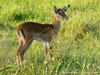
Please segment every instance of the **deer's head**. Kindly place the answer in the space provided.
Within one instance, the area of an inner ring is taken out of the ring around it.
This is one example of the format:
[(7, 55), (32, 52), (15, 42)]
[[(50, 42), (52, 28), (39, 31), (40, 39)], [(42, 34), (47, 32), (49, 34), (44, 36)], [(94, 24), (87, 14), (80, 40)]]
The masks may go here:
[(58, 20), (64, 20), (64, 19), (68, 20), (68, 18), (66, 14), (65, 13), (70, 6), (70, 5), (66, 6), (61, 9), (61, 8), (58, 9), (55, 5), (54, 8), (54, 17)]

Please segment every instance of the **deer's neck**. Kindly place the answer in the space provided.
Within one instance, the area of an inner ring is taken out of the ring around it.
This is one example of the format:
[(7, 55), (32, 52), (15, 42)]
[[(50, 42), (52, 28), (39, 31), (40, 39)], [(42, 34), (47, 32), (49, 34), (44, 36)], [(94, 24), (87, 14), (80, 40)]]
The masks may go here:
[(55, 18), (54, 17), (52, 24), (55, 32), (58, 33), (60, 29), (61, 23), (61, 21)]

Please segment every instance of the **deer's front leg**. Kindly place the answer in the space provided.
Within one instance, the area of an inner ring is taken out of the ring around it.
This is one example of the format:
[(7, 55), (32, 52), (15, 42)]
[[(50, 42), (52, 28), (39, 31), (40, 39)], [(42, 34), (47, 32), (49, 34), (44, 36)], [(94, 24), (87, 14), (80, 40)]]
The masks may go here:
[(49, 59), (51, 60), (52, 56), (52, 47), (50, 43), (45, 43), (45, 47), (44, 54), (45, 60), (46, 62), (48, 58)]
[(49, 43), (45, 43), (45, 48), (44, 53), (45, 59), (47, 57), (49, 48)]

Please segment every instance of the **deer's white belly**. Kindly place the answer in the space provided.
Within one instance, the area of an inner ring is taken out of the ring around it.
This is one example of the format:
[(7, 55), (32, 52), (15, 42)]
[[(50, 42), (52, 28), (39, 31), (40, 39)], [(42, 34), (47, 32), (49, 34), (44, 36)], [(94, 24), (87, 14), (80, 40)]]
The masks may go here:
[(35, 37), (35, 40), (43, 42), (45, 42), (47, 41), (41, 38), (37, 37), (36, 39)]

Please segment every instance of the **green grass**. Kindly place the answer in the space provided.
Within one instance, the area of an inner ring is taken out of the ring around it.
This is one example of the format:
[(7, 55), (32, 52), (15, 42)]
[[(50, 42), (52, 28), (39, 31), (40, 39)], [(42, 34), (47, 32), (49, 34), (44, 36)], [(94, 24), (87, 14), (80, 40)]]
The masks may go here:
[(18, 43), (16, 33), (16, 27), (20, 24), (26, 21), (32, 21), (40, 23), (52, 23), (53, 13), (53, 8), (56, 4), (57, 7), (62, 7), (69, 4), (71, 5), (70, 10), (69, 8), (66, 14), (69, 16), (69, 20), (66, 22), (67, 21), (62, 22), (62, 24), (60, 32), (58, 36), (54, 41), (53, 43), (54, 47), (53, 48), (53, 52), (54, 62), (49, 62), (46, 64), (44, 64), (44, 57), (43, 52), (44, 48), (41, 42), (39, 42), (35, 41), (28, 50), (24, 57), (25, 59), (22, 70), (20, 74), (23, 75), (67, 75), (65, 74), (72, 75), (72, 74), (79, 75), (99, 75), (100, 73), (100, 1), (98, 0), (60, 0), (62, 1), (56, 0), (53, 1), (51, 0), (5, 0), (0, 0), (0, 75), (16, 75), (14, 74), (18, 71), (16, 61), (16, 54), (18, 47)]

